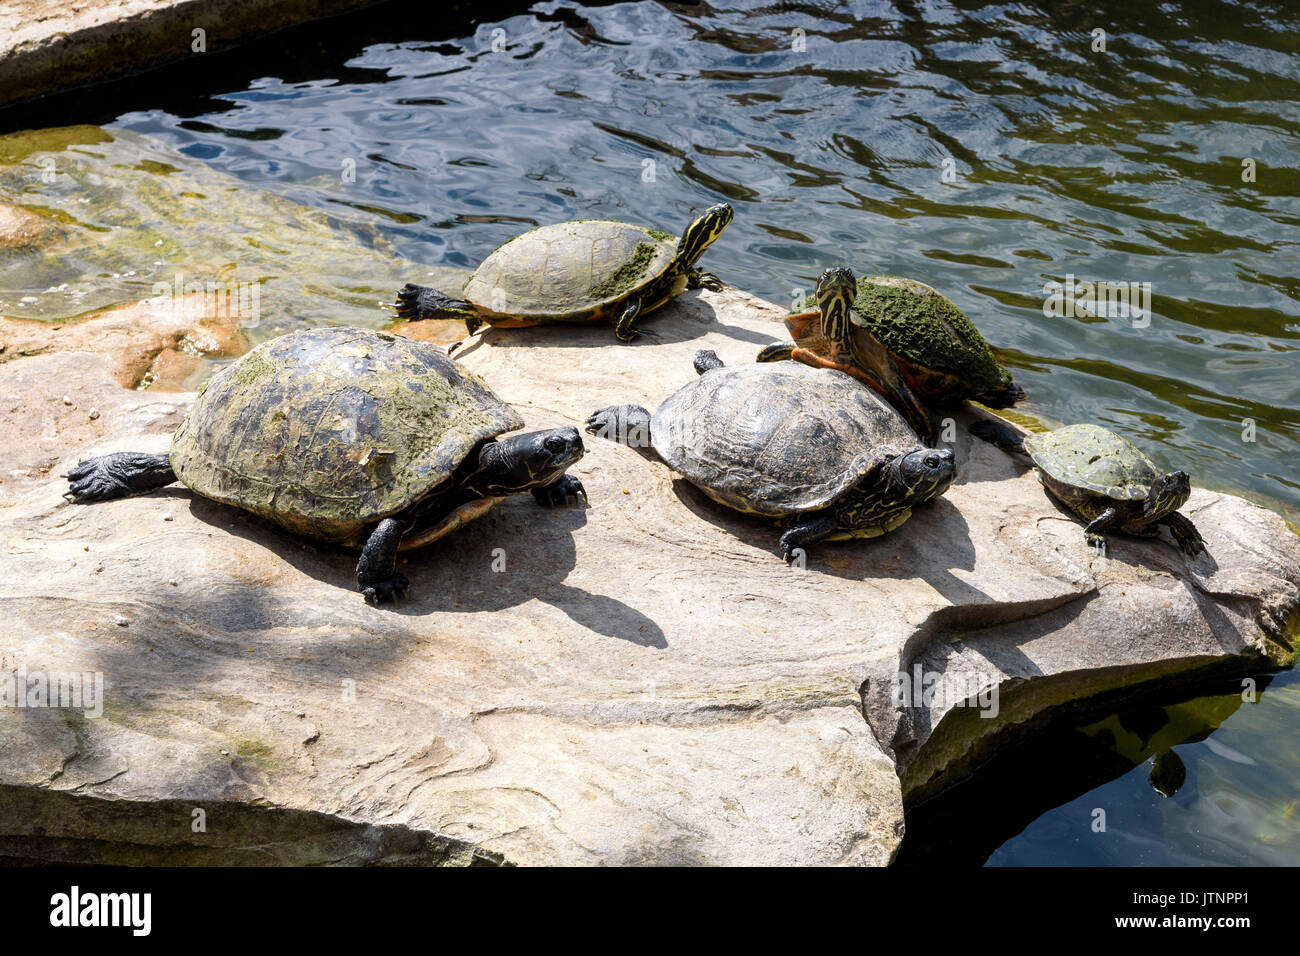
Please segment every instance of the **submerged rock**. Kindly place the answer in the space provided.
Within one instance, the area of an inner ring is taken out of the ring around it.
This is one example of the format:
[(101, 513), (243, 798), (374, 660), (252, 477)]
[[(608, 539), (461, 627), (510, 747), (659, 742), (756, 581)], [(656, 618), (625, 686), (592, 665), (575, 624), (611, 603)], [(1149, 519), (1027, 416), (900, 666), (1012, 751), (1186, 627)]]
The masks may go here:
[(42, 241), (46, 241), (59, 230), (57, 224), (50, 220), (17, 206), (0, 203), (0, 249), (29, 246)]
[[(1026, 465), (979, 441), (957, 428), (958, 484), (885, 538), (816, 547), (803, 570), (780, 562), (772, 526), (717, 506), (661, 464), (596, 438), (574, 471), (590, 492), (591, 508), (539, 516), (531, 500), (512, 498), (438, 547), (406, 556), (412, 598), (395, 611), (367, 606), (354, 589), (355, 555), (299, 541), (247, 515), (176, 489), (96, 506), (66, 505), (58, 473), (90, 453), (163, 449), (190, 399), (122, 389), (115, 360), (90, 336), (76, 346), (0, 363), (0, 532), (7, 574), (0, 581), (4, 672), (102, 674), (102, 699), (79, 708), (24, 708), (0, 719), (0, 805), (29, 808), (0, 816), (5, 856), (43, 855), (150, 862), (248, 860), (248, 846), (304, 847), (264, 858), (322, 860), (322, 827), (382, 827), (395, 859), (536, 863), (888, 864), (903, 834), (903, 803), (945, 787), (1001, 744), (1089, 697), (1118, 700), (1152, 682), (1288, 662), (1300, 594), (1300, 541), (1278, 516), (1230, 495), (1197, 490), (1184, 510), (1202, 531), (1213, 560), (1190, 565), (1168, 541), (1116, 537), (1104, 560), (1087, 547), (1080, 524), (1049, 499)], [(685, 294), (645, 323), (656, 337), (622, 346), (601, 326), (485, 331), (456, 354), (537, 428), (582, 421), (591, 410), (629, 401), (652, 407), (695, 375), (690, 360), (703, 347), (736, 364), (783, 335), (779, 308), (728, 290)], [(360, 862), (388, 858), (342, 835), (337, 858)], [(206, 811), (206, 831), (192, 830), (194, 811)], [(40, 813), (42, 835), (22, 822)]]

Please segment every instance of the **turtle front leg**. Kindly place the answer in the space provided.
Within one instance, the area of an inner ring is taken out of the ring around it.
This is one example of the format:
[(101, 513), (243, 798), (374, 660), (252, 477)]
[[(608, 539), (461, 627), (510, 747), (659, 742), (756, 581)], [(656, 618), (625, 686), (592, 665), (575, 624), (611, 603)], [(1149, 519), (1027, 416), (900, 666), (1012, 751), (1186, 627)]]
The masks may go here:
[(586, 431), (599, 437), (638, 449), (647, 449), (651, 443), (651, 413), (643, 407), (632, 405), (620, 405), (598, 411), (589, 416), (586, 423)]
[(1088, 544), (1105, 553), (1107, 541), (1105, 532), (1114, 530), (1118, 522), (1118, 514), (1115, 508), (1108, 507), (1089, 523), (1085, 529), (1085, 537)]
[(474, 334), (483, 323), (477, 311), (469, 302), (450, 297), (436, 289), (408, 283), (397, 293), (396, 311), (399, 318), (408, 321), (431, 319), (462, 319), (465, 323), (469, 334)]
[(579, 479), (565, 473), (553, 483), (531, 489), (531, 493), (540, 505), (550, 508), (568, 505), (571, 501), (575, 504), (580, 500), (585, 503), (589, 503), (585, 489)]
[(380, 521), (366, 541), (356, 568), (358, 587), (368, 603), (378, 605), (386, 601), (396, 602), (405, 595), (409, 586), (408, 578), (396, 571), (396, 558), (403, 535), (411, 528), (411, 521), (404, 517), (389, 517)]
[(130, 452), (120, 452), (83, 461), (65, 475), (69, 482), (69, 489), (63, 497), (73, 503), (90, 503), (144, 494), (171, 484), (177, 480), (168, 455)]
[(799, 523), (790, 527), (780, 538), (780, 544), (783, 561), (789, 562), (797, 550), (807, 551), (807, 547), (825, 538), (835, 530), (836, 524), (833, 514), (829, 512), (821, 512), (810, 516)]
[(1201, 553), (1208, 553), (1203, 539), (1195, 525), (1185, 516), (1177, 512), (1172, 512), (1160, 522), (1168, 527), (1180, 549), (1188, 558), (1195, 560)]
[(776, 343), (763, 348), (758, 354), (756, 361), (760, 363), (793, 360), (795, 351), (797, 347), (794, 343)]
[(721, 291), (726, 286), (715, 274), (697, 269), (691, 269), (687, 274), (687, 289), (693, 289), (704, 288), (714, 292)]
[(638, 296), (633, 296), (626, 301), (615, 323), (615, 334), (621, 341), (630, 342), (640, 333), (631, 327), (640, 312), (643, 300)]

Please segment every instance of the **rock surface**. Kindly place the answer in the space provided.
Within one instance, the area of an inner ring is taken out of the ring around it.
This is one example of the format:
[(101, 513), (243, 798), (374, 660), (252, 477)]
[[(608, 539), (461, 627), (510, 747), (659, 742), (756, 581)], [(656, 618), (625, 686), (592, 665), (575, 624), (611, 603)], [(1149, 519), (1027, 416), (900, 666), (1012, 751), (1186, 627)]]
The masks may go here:
[[(369, 608), (354, 589), (354, 555), (297, 541), (243, 513), (172, 490), (93, 507), (66, 505), (57, 473), (92, 452), (165, 449), (189, 396), (122, 389), (121, 356), (62, 331), (47, 350), (0, 363), (0, 541), (7, 571), (0, 581), (0, 673), (102, 672), (103, 716), (71, 708), (0, 709), (0, 855), (100, 861), (888, 864), (903, 834), (903, 806), (967, 772), (993, 747), (1069, 702), (1192, 673), (1289, 662), (1300, 594), (1300, 543), (1280, 518), (1233, 496), (1198, 490), (1184, 510), (1200, 527), (1214, 560), (1190, 565), (1169, 542), (1116, 538), (1106, 559), (1087, 549), (1080, 525), (1050, 501), (1025, 465), (965, 435), (968, 410), (954, 424), (960, 483), (885, 539), (817, 547), (801, 571), (779, 561), (776, 528), (719, 508), (656, 462), (593, 437), (575, 470), (590, 492), (591, 508), (546, 512), (526, 497), (508, 501), (437, 548), (407, 556), (412, 598), (397, 610)], [(456, 353), (537, 428), (573, 422), (610, 403), (654, 405), (692, 377), (691, 356), (701, 347), (739, 363), (782, 334), (777, 308), (730, 290), (686, 295), (645, 324), (652, 335), (623, 347), (605, 327), (488, 331)], [(894, 675), (914, 669), (940, 687), (931, 699), (893, 700)], [(998, 713), (955, 706), (983, 690)]]
[[(297, 22), (369, 5), (375, 0), (99, 0), (0, 0), (0, 23), (9, 29), (0, 38), (0, 104), (113, 78), (186, 57), (222, 50), (239, 42)], [(196, 49), (195, 30), (204, 30), (203, 50)]]

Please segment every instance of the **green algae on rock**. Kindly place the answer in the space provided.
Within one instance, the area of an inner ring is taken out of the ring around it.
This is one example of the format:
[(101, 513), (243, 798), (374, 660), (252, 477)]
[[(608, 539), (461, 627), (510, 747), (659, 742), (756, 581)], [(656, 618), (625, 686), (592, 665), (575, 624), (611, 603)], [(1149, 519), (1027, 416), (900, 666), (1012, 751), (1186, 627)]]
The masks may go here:
[(412, 270), (373, 226), (328, 214), (242, 183), (139, 133), (84, 126), (0, 135), (0, 199), (57, 223), (57, 235), (0, 256), (0, 315), (60, 322), (107, 308), (161, 295), (174, 297), (196, 289), (215, 298), (256, 289), (260, 315), (246, 317), (246, 329), (255, 342), (297, 327), (327, 322), (377, 328), (392, 320), (383, 305), (394, 282)]

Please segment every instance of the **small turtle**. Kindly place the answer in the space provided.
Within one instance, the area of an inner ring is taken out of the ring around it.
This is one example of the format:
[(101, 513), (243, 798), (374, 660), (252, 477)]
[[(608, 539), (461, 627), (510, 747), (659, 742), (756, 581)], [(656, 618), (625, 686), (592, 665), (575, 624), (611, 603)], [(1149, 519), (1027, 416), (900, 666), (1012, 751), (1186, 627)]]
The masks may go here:
[(1024, 397), (1023, 390), (996, 360), (988, 344), (961, 310), (931, 287), (911, 279), (889, 276), (856, 280), (850, 269), (839, 267), (826, 270), (820, 278), (813, 298), (818, 309), (789, 315), (784, 322), (796, 341), (768, 346), (759, 353), (759, 362), (793, 359), (811, 365), (838, 369), (860, 379), (893, 403), (922, 437), (931, 442), (936, 434), (929, 406), (973, 400), (994, 408), (1006, 408)]
[(1085, 532), (1089, 544), (1104, 549), (1108, 531), (1151, 537), (1157, 535), (1162, 524), (1168, 527), (1181, 551), (1193, 560), (1207, 549), (1193, 522), (1177, 512), (1190, 496), (1190, 479), (1183, 470), (1163, 474), (1130, 440), (1096, 424), (1075, 424), (1044, 433), (1026, 435), (1000, 421), (986, 420), (970, 426), (973, 434), (1009, 452), (1027, 455), (1032, 461), (1045, 488), (1064, 505), (1088, 523)]
[(463, 318), (471, 335), (485, 322), (498, 327), (511, 328), (554, 323), (588, 323), (613, 321), (618, 339), (629, 342), (638, 334), (632, 323), (689, 288), (721, 286), (716, 276), (698, 271), (695, 263), (734, 218), (731, 206), (723, 203), (712, 206), (687, 227), (681, 238), (649, 228), (608, 220), (579, 220), (544, 226), (516, 236), (492, 252), (477, 268), (464, 287), (461, 300), (429, 287), (408, 284), (398, 292), (397, 315), (405, 320)]
[(403, 597), (409, 581), (395, 569), (397, 552), (426, 545), (487, 512), (501, 497), (527, 491), (547, 507), (586, 496), (580, 481), (564, 472), (585, 454), (581, 435), (572, 427), (499, 437), (524, 425), (518, 413), (435, 346), (390, 334), (344, 327), (302, 330), (268, 341), (210, 378), (173, 437), (169, 454), (122, 452), (86, 460), (68, 472), (70, 502), (88, 503), (147, 493), (179, 480), (199, 495), (245, 509), (300, 535), (361, 549), (356, 581), (369, 603)]
[(1187, 778), (1187, 768), (1177, 753), (1170, 748), (1155, 754), (1148, 775), (1149, 784), (1163, 797), (1168, 798), (1173, 796), (1182, 788)]
[(653, 415), (640, 406), (624, 405), (597, 411), (588, 418), (587, 431), (637, 448), (651, 446), (660, 459), (716, 501), (738, 511), (772, 518), (787, 528), (779, 540), (783, 558), (818, 541), (878, 536), (899, 526), (910, 516), (911, 508), (939, 496), (955, 479), (955, 464), (951, 450), (926, 449), (896, 411), (846, 375), (793, 363), (772, 367), (753, 364), (727, 368), (711, 350), (696, 354), (695, 369), (701, 376), (671, 395)]

